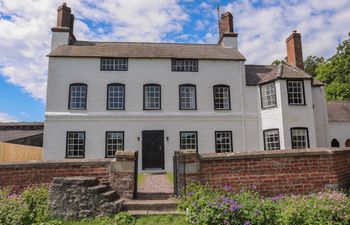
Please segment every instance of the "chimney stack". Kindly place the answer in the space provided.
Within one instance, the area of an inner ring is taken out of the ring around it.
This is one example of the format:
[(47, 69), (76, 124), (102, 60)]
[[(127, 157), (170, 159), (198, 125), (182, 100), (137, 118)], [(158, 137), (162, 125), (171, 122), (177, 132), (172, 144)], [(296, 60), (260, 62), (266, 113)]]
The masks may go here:
[(287, 54), (288, 62), (289, 65), (297, 67), (303, 70), (304, 70), (304, 64), (303, 60), (302, 47), (301, 35), (299, 32), (298, 34), (296, 30), (286, 39), (287, 50)]
[(73, 35), (74, 21), (74, 16), (71, 12), (71, 8), (70, 8), (65, 4), (67, 3), (63, 3), (62, 5), (58, 7), (57, 12), (57, 20), (56, 27), (51, 28), (52, 32), (52, 40), (51, 49), (53, 50), (61, 44), (69, 44), (76, 40), (74, 34)]
[(234, 32), (233, 17), (231, 13), (230, 12), (226, 12), (222, 14), (221, 13), (221, 18), (219, 24), (219, 33), (220, 35), (219, 44), (221, 44), (225, 47), (236, 49), (238, 48), (237, 45), (237, 38), (238, 34)]

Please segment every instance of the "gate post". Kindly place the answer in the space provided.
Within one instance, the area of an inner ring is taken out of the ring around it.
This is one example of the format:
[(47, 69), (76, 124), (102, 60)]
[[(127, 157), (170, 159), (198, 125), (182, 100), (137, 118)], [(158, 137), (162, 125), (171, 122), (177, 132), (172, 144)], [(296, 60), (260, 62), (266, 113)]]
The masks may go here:
[(200, 156), (196, 151), (190, 150), (179, 150), (181, 151), (176, 151), (174, 154), (174, 194), (178, 196), (178, 195), (185, 194), (186, 192), (186, 187), (189, 182), (200, 182)]
[(137, 174), (138, 152), (130, 151), (116, 151), (116, 158), (114, 163), (112, 163), (110, 185), (113, 190), (117, 191), (120, 197), (132, 199), (132, 198), (136, 197), (137, 191)]

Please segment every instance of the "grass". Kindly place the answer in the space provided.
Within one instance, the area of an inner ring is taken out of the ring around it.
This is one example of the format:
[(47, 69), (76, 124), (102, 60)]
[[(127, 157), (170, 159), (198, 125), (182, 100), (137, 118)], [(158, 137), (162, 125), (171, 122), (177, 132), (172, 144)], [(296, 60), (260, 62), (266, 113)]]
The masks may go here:
[[(191, 225), (187, 222), (186, 221), (185, 216), (165, 215), (156, 215), (154, 216), (144, 216), (138, 217), (137, 216), (135, 225)], [(90, 220), (86, 219), (78, 221), (62, 221), (62, 225), (111, 225), (110, 221), (106, 218), (97, 218), (99, 219)]]
[(167, 172), (166, 175), (169, 179), (172, 185), (174, 182), (174, 178), (173, 173), (169, 172)]
[(144, 179), (144, 173), (138, 173), (137, 178), (138, 185), (139, 187), (142, 183)]

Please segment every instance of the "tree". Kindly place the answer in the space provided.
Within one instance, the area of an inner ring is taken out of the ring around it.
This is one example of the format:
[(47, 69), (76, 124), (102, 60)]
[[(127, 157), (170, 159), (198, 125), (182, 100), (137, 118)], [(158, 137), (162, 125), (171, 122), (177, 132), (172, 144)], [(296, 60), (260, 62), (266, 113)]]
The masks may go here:
[(311, 75), (311, 76), (316, 77), (316, 69), (319, 64), (323, 64), (325, 61), (326, 60), (322, 57), (320, 57), (309, 55), (304, 62), (304, 68), (305, 72), (306, 72)]
[(288, 64), (287, 57), (286, 57), (282, 60), (274, 60), (271, 65), (277, 65), (282, 64), (287, 65)]
[[(325, 91), (326, 89), (326, 95), (328, 100), (350, 100), (350, 39), (347, 39), (337, 47), (337, 53), (331, 57), (323, 63), (319, 63), (315, 71), (317, 75), (316, 78), (326, 84)], [(350, 32), (349, 35), (350, 38)]]

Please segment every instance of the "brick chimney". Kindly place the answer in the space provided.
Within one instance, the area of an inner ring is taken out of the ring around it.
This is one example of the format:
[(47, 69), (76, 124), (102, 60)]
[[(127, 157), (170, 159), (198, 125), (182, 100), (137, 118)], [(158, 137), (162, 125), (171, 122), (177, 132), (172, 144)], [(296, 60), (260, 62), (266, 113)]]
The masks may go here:
[(219, 24), (219, 32), (220, 36), (219, 43), (226, 47), (237, 49), (237, 38), (238, 34), (234, 32), (233, 17), (231, 13), (230, 12), (226, 12), (222, 14), (221, 13), (221, 18)]
[(297, 67), (303, 70), (304, 70), (304, 64), (303, 60), (302, 47), (301, 35), (299, 32), (298, 34), (296, 30), (286, 39), (287, 50), (287, 54), (288, 62), (289, 65)]
[(74, 21), (74, 16), (71, 12), (71, 8), (66, 5), (66, 3), (63, 3), (62, 5), (58, 7), (57, 12), (57, 20), (56, 27), (51, 28), (53, 34), (52, 35), (52, 40), (51, 49), (53, 50), (61, 44), (70, 44), (71, 42), (76, 40), (74, 34), (73, 35)]

